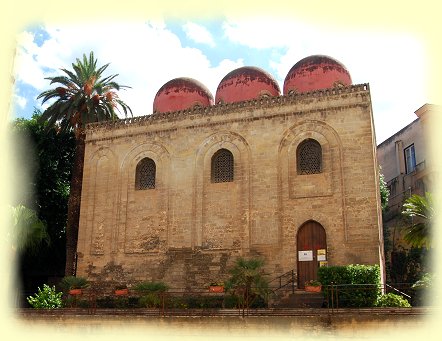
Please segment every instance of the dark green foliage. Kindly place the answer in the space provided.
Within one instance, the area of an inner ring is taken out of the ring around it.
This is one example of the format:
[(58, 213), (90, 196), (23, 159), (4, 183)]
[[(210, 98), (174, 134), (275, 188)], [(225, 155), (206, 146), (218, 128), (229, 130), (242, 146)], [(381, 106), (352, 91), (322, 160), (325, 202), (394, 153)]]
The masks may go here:
[(27, 297), (27, 300), (32, 307), (38, 309), (54, 309), (62, 307), (62, 298), (63, 292), (57, 292), (54, 285), (52, 288), (45, 284), (44, 284), (42, 289), (38, 288), (38, 292), (33, 296)]
[(72, 70), (60, 69), (65, 75), (45, 78), (52, 84), (58, 84), (58, 87), (42, 92), (36, 99), (42, 99), (42, 104), (49, 100), (56, 100), (43, 112), (42, 119), (49, 122), (49, 126), (53, 126), (57, 121), (63, 131), (67, 131), (74, 127), (74, 129), (83, 128), (88, 122), (96, 122), (118, 118), (115, 108), (122, 109), (126, 118), (128, 113), (132, 114), (131, 108), (118, 97), (117, 91), (129, 87), (121, 85), (112, 80), (119, 75), (113, 75), (104, 77), (103, 73), (109, 65), (109, 63), (97, 68), (97, 60), (91, 51), (88, 58), (84, 53), (82, 60), (77, 58), (75, 63), (72, 63)]
[(85, 278), (81, 277), (70, 276), (66, 276), (61, 280), (59, 285), (65, 293), (72, 289), (80, 289), (88, 287), (88, 282)]
[(142, 282), (135, 285), (134, 289), (142, 294), (142, 295), (139, 299), (140, 306), (150, 308), (156, 308), (161, 306), (163, 302), (163, 297), (162, 293), (168, 290), (168, 286), (162, 282)]
[(412, 248), (408, 250), (398, 250), (391, 253), (390, 258), (389, 271), (390, 279), (393, 284), (398, 283), (413, 283), (417, 281), (427, 269), (427, 266), (425, 260), (429, 258), (431, 251), (424, 248)]
[(376, 307), (411, 307), (411, 306), (407, 300), (401, 296), (396, 294), (390, 293), (387, 294), (379, 296), (375, 304)]
[(148, 308), (157, 308), (161, 306), (162, 302), (162, 296), (155, 292), (151, 292), (145, 294), (139, 298), (139, 302), (140, 306)]
[(168, 290), (168, 286), (163, 282), (142, 282), (135, 285), (134, 290), (141, 292), (147, 292), (145, 293), (156, 292), (164, 292)]
[(225, 295), (224, 298), (224, 307), (227, 308), (239, 308), (240, 306), (240, 299), (238, 296), (234, 295)]
[(53, 128), (45, 132), (47, 124), (39, 122), (40, 112), (36, 110), (31, 119), (18, 119), (13, 122), (11, 131), (15, 146), (16, 165), (20, 166), (19, 170), (28, 170), (28, 177), (20, 177), (20, 172), (16, 172), (17, 176), (13, 179), (13, 187), (18, 188), (24, 188), (23, 192), (17, 193), (13, 205), (22, 204), (36, 211), (39, 219), (46, 223), (50, 244), (39, 248), (36, 253), (28, 252), (21, 253), (19, 261), (20, 267), (19, 273), (25, 290), (36, 290), (37, 286), (47, 282), (48, 277), (62, 277), (64, 273), (66, 247), (65, 232), (70, 181), (75, 145), (75, 139), (73, 133), (59, 133)]
[(403, 239), (413, 247), (424, 247), (428, 249), (431, 247), (432, 237), (431, 230), (431, 226), (434, 215), (434, 207), (431, 193), (426, 192), (424, 197), (415, 194), (408, 198), (403, 205), (403, 209), (402, 214), (405, 216), (410, 218), (410, 223), (403, 229)]
[(11, 207), (12, 223), (12, 237), (13, 248), (19, 252), (27, 251), (30, 254), (35, 255), (43, 242), (45, 242), (48, 246), (50, 243), (50, 238), (47, 232), (46, 224), (39, 219), (35, 211), (22, 205), (19, 205), (15, 207)]
[[(115, 308), (116, 306), (115, 302), (115, 298), (114, 298), (110, 296), (105, 296), (103, 297), (98, 297), (96, 300), (96, 304), (97, 308)], [(138, 298), (137, 299), (138, 301)]]
[(263, 270), (264, 260), (255, 258), (247, 259), (241, 257), (236, 260), (234, 265), (230, 270), (231, 277), (226, 281), (225, 286), (228, 292), (238, 297), (239, 303), (243, 308), (251, 306), (253, 302), (266, 298), (269, 293), (270, 293), (268, 280), (265, 275)]
[(185, 309), (221, 309), (223, 306), (223, 296), (198, 295), (191, 295), (187, 296), (176, 296), (168, 297), (165, 302), (166, 308)]
[(367, 265), (350, 265), (346, 266), (340, 266), (320, 267), (318, 270), (318, 277), (323, 286), (323, 290), (325, 297), (329, 299), (329, 304), (332, 304), (332, 291), (330, 286), (333, 285), (333, 305), (341, 307), (367, 307), (374, 306), (379, 293), (380, 277), (380, 270), (378, 265), (369, 266)]

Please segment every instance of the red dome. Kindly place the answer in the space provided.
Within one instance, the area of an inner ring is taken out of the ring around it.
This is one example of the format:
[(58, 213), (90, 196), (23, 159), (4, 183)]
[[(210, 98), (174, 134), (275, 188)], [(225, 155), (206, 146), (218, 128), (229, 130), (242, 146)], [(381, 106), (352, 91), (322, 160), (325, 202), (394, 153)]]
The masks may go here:
[(288, 94), (290, 91), (301, 92), (313, 91), (315, 90), (335, 87), (341, 85), (351, 85), (352, 83), (351, 77), (345, 66), (336, 60), (330, 57), (321, 55), (314, 55), (305, 58), (297, 62), (291, 69), (285, 78), (283, 91), (284, 95)]
[(213, 97), (209, 90), (201, 83), (191, 78), (176, 78), (164, 84), (158, 91), (154, 99), (153, 106), (153, 112), (168, 112), (188, 109), (197, 105), (200, 106), (205, 107), (213, 105)]
[(271, 75), (261, 69), (254, 67), (242, 67), (228, 73), (220, 82), (217, 89), (215, 99), (215, 103), (229, 103), (236, 102), (258, 98), (262, 96), (280, 96), (280, 90), (278, 85)]

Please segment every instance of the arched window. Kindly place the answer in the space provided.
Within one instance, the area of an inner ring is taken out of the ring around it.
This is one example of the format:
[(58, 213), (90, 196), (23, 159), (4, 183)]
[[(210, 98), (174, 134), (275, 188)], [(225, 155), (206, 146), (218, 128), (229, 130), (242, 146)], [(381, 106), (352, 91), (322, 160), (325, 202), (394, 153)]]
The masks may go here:
[(135, 185), (135, 190), (155, 189), (156, 167), (155, 162), (149, 158), (144, 158), (138, 163), (136, 168)]
[(297, 151), (297, 173), (300, 175), (322, 173), (322, 149), (320, 144), (316, 140), (312, 139), (306, 139), (298, 146)]
[(229, 150), (225, 149), (219, 149), (213, 156), (211, 162), (211, 180), (213, 183), (228, 182), (232, 182), (234, 178), (234, 161), (233, 154)]

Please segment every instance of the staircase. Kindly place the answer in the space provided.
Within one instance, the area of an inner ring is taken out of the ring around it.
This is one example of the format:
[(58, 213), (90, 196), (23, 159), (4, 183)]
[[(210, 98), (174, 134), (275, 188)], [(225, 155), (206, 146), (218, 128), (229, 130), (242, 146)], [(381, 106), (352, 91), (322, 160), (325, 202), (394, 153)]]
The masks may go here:
[(269, 307), (280, 308), (321, 308), (324, 302), (324, 298), (322, 293), (307, 292), (301, 289), (297, 289), (296, 273), (293, 269), (273, 279), (269, 283), (274, 295), (269, 300)]

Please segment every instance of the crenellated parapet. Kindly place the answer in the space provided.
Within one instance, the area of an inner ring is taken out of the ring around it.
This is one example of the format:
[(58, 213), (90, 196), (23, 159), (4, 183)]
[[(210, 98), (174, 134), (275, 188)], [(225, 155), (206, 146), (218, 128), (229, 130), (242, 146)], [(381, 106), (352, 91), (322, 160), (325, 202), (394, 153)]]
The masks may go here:
[(291, 104), (295, 104), (304, 100), (325, 98), (329, 99), (331, 97), (359, 93), (369, 93), (369, 83), (354, 85), (337, 87), (298, 93), (293, 92), (287, 95), (271, 97), (264, 97), (256, 99), (227, 103), (222, 103), (211, 106), (203, 107), (197, 106), (190, 109), (166, 112), (160, 112), (149, 115), (142, 116), (130, 117), (113, 121), (107, 121), (91, 123), (86, 126), (86, 132), (92, 132), (113, 129), (128, 126), (144, 126), (154, 124), (162, 124), (167, 122), (189, 118), (190, 120), (212, 116), (220, 116), (232, 112), (243, 110), (253, 109), (258, 107), (264, 110), (269, 108)]

